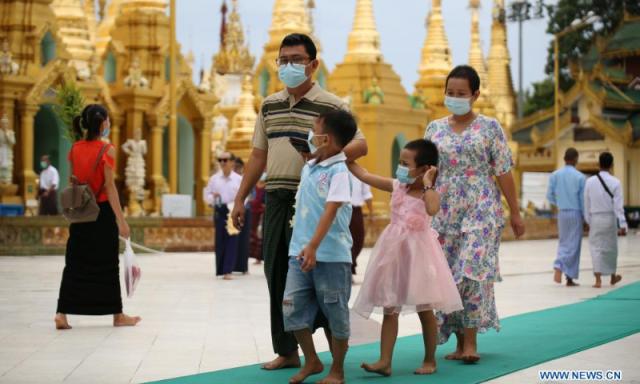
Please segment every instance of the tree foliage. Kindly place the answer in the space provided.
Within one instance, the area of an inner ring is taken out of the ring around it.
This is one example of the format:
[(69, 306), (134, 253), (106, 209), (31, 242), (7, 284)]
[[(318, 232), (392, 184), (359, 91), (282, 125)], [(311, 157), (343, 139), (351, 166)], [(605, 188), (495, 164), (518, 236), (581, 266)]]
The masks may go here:
[[(554, 34), (567, 29), (576, 20), (587, 18), (591, 12), (600, 18), (598, 22), (562, 36), (559, 41), (559, 68), (560, 88), (564, 91), (568, 90), (574, 83), (569, 69), (570, 63), (578, 60), (589, 52), (597, 36), (607, 36), (614, 32), (623, 19), (625, 11), (635, 15), (640, 14), (640, 1), (636, 0), (559, 0), (551, 4), (544, 4), (549, 18), (547, 33)], [(523, 115), (529, 115), (538, 110), (553, 106), (554, 94), (553, 84), (554, 64), (553, 39), (549, 47), (545, 71), (550, 77), (542, 81), (531, 84), (534, 91), (526, 91), (525, 96)]]
[(63, 136), (70, 142), (73, 143), (83, 138), (73, 131), (73, 120), (76, 116), (80, 115), (85, 105), (85, 102), (80, 90), (74, 82), (64, 82), (57, 90), (57, 103), (54, 108), (57, 115), (63, 124), (65, 128)]

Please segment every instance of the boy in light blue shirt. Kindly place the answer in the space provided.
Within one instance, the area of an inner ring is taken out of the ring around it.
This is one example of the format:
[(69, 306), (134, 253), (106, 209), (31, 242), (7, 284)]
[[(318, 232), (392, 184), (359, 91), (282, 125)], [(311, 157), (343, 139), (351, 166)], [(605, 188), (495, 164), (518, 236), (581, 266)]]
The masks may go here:
[(289, 251), (290, 259), (283, 302), (284, 330), (293, 332), (304, 354), (305, 364), (297, 374), (291, 378), (290, 383), (301, 383), (310, 375), (321, 373), (324, 368), (316, 353), (312, 337), (312, 331), (317, 312), (321, 310), (328, 320), (331, 333), (331, 346), (333, 361), (329, 375), (322, 382), (344, 382), (343, 364), (347, 350), (350, 327), (348, 303), (351, 291), (351, 254), (352, 240), (349, 228), (351, 216), (351, 185), (343, 147), (351, 141), (357, 130), (356, 122), (350, 113), (340, 110), (334, 110), (323, 114), (318, 118), (308, 140), (313, 159), (308, 162), (303, 169), (296, 199), (296, 211)]

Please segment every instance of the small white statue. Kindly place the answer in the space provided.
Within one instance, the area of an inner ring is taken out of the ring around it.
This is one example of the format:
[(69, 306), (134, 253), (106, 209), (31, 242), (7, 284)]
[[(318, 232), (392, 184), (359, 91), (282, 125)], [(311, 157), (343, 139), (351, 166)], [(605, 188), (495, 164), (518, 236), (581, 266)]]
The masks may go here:
[(82, 66), (78, 66), (76, 69), (76, 74), (77, 80), (81, 81), (85, 81), (89, 79), (90, 78), (92, 73), (90, 68), (87, 64)]
[(147, 142), (141, 138), (142, 134), (140, 129), (134, 131), (134, 139), (129, 139), (123, 144), (122, 149), (128, 156), (125, 171), (125, 183), (131, 193), (131, 197), (139, 202), (144, 200), (144, 189), (146, 172), (145, 171), (145, 162), (144, 157), (147, 152)]
[(13, 61), (8, 40), (4, 39), (2, 43), (2, 50), (0, 53), (0, 73), (4, 75), (16, 75), (19, 70), (19, 64)]
[(5, 184), (12, 184), (13, 162), (13, 147), (16, 142), (14, 131), (9, 126), (9, 120), (6, 115), (4, 115), (0, 120), (0, 183)]
[(129, 74), (124, 80), (125, 86), (133, 88), (147, 88), (149, 84), (148, 80), (143, 75), (142, 68), (141, 70), (140, 65), (139, 58), (135, 57), (129, 69)]

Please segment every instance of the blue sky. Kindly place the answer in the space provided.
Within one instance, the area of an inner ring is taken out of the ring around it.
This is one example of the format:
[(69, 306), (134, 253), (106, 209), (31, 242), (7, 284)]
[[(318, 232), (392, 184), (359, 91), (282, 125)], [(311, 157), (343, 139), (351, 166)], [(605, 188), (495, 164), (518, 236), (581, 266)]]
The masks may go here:
[[(381, 48), (385, 59), (401, 77), (405, 89), (411, 94), (417, 75), (421, 49), (426, 35), (425, 20), (431, 5), (430, 0), (374, 0), (374, 13), (381, 38)], [(196, 59), (195, 70), (196, 75), (204, 62), (205, 68), (210, 68), (212, 56), (219, 48), (220, 8), (223, 0), (177, 0), (178, 39), (184, 53), (193, 50)], [(343, 58), (347, 47), (348, 34), (351, 30), (356, 0), (315, 0), (316, 6), (314, 17), (315, 32), (322, 45), (322, 57), (331, 71)], [(543, 79), (548, 46), (551, 38), (546, 32), (547, 19), (527, 21), (523, 27), (523, 82), (525, 90), (530, 83)], [(470, 44), (470, 13), (467, 0), (442, 0), (446, 32), (452, 52), (454, 65), (466, 63)], [(274, 0), (239, 0), (238, 4), (241, 20), (246, 31), (252, 54), (259, 60), (267, 40)], [(482, 0), (480, 19), (481, 36), (485, 58), (489, 50), (492, 0)], [(518, 88), (518, 36), (517, 23), (508, 23), (508, 42), (512, 60), (512, 72), (514, 87)]]

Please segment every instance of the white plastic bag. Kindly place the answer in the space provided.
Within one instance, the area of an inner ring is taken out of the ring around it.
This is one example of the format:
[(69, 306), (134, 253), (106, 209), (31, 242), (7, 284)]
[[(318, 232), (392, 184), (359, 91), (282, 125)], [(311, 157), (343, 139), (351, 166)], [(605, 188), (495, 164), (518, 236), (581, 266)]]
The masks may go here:
[(125, 268), (124, 275), (127, 294), (127, 297), (132, 297), (139, 281), (141, 276), (141, 270), (138, 264), (129, 239), (125, 240), (125, 248), (123, 256)]

